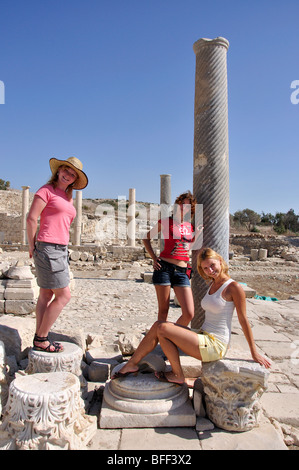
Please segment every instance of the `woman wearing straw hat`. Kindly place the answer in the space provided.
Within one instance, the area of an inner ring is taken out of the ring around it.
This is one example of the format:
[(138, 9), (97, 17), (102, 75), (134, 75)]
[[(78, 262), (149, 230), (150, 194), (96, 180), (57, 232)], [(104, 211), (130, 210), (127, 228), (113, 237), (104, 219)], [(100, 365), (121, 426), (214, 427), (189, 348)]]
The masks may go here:
[[(82, 170), (83, 166), (79, 159), (71, 157), (66, 160), (49, 159), (52, 176), (48, 183), (41, 187), (36, 193), (27, 218), (27, 232), (29, 248), (29, 256), (34, 258), (37, 280), (40, 290), (36, 308), (36, 332), (33, 343), (34, 349), (50, 352), (60, 352), (64, 348), (58, 343), (49, 341), (48, 336), (50, 329), (67, 303), (70, 299), (68, 257), (69, 230), (70, 226), (76, 215), (76, 211), (73, 205), (72, 193), (73, 189), (81, 190), (87, 186), (88, 178)], [(39, 216), (40, 220), (39, 232), (37, 230)]]

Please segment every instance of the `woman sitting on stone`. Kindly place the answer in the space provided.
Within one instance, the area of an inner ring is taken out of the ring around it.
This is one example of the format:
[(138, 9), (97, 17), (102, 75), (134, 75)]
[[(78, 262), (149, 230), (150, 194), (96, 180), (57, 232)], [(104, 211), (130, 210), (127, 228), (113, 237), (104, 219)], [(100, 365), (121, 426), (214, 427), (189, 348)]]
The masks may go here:
[(159, 321), (155, 322), (130, 359), (121, 369), (113, 375), (112, 379), (119, 378), (138, 371), (138, 363), (157, 346), (159, 342), (173, 369), (168, 372), (156, 372), (156, 377), (160, 380), (182, 385), (185, 380), (179, 357), (179, 348), (186, 354), (204, 362), (219, 360), (225, 356), (230, 341), (232, 316), (236, 308), (239, 321), (250, 349), (253, 360), (268, 368), (272, 365), (268, 359), (259, 354), (255, 345), (251, 329), (246, 313), (246, 300), (243, 288), (228, 275), (228, 266), (220, 255), (210, 248), (204, 248), (199, 252), (197, 267), (199, 274), (210, 284), (207, 292), (202, 300), (202, 306), (205, 311), (205, 320), (200, 331), (192, 330), (177, 324)]

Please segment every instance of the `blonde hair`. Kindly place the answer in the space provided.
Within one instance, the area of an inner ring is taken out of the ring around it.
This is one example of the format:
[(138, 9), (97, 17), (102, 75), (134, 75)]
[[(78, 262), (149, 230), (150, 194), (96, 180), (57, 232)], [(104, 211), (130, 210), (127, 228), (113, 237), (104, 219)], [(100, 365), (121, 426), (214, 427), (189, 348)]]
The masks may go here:
[(205, 274), (201, 266), (202, 261), (206, 260), (207, 259), (215, 259), (220, 261), (222, 269), (221, 272), (228, 275), (228, 266), (223, 257), (211, 248), (209, 247), (205, 247), (207, 248), (202, 248), (198, 255), (197, 262), (197, 268), (198, 272), (203, 279), (209, 282), (212, 279), (206, 274)]
[[(56, 188), (58, 184), (58, 170), (61, 168), (65, 167), (69, 167), (69, 165), (60, 165), (58, 168), (56, 173), (54, 174), (52, 174), (52, 176), (49, 180), (47, 184), (49, 184)], [(66, 191), (65, 191), (70, 201), (72, 199), (73, 195), (73, 187), (77, 179), (74, 182), (67, 187)]]

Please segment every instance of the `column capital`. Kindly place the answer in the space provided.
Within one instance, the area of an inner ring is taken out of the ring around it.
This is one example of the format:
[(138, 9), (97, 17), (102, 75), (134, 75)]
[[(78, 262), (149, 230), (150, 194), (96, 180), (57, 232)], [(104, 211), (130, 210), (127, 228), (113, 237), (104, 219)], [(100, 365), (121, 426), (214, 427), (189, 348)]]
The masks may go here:
[(229, 46), (229, 41), (226, 39), (222, 37), (218, 37), (214, 39), (202, 38), (197, 41), (193, 44), (193, 51), (194, 51), (196, 55), (202, 47), (220, 46), (225, 47), (227, 51)]

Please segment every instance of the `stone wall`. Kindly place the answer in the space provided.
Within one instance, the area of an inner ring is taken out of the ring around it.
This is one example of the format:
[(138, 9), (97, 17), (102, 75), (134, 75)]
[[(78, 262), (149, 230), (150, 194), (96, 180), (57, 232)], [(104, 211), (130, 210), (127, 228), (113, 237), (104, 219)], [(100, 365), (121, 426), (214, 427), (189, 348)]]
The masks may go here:
[(4, 242), (15, 243), (21, 243), (21, 216), (15, 215), (11, 215), (3, 213), (0, 213), (0, 243), (6, 243)]
[(286, 240), (277, 236), (251, 233), (249, 234), (240, 235), (238, 234), (234, 234), (230, 236), (230, 248), (233, 250), (240, 251), (244, 254), (250, 254), (251, 249), (259, 249), (263, 248), (268, 250), (268, 256), (280, 256), (283, 251), (289, 244)]
[[(22, 220), (21, 222), (22, 210), (22, 190), (0, 190), (0, 243), (21, 243), (22, 237), (21, 228)], [(30, 194), (30, 205), (33, 199), (34, 194)]]
[[(110, 220), (108, 216), (103, 214), (100, 216), (88, 212), (82, 213), (82, 226), (81, 241), (82, 245), (92, 245), (98, 248), (99, 246), (107, 248), (111, 253), (111, 245), (118, 245), (123, 246), (127, 244), (126, 238), (118, 239), (118, 233), (126, 233), (127, 225), (126, 219), (118, 218), (117, 210), (114, 217)], [(22, 201), (22, 190), (0, 190), (0, 243), (21, 243), (21, 223)], [(280, 256), (284, 249), (288, 246), (288, 242), (282, 237), (273, 235), (266, 235), (259, 233), (252, 233), (248, 234), (230, 234), (230, 250), (237, 253), (250, 254), (251, 249), (256, 249), (265, 248), (268, 252), (268, 256)], [(141, 220), (139, 214), (138, 221), (139, 231), (136, 238), (140, 238), (140, 233), (145, 233), (150, 228), (147, 220)], [(141, 240), (136, 239), (136, 246), (143, 246)], [(70, 232), (70, 240), (72, 240), (73, 230), (73, 223)], [(34, 193), (30, 193), (30, 206), (34, 196)], [(136, 253), (134, 252), (133, 258), (136, 259)], [(129, 251), (126, 251), (125, 255), (129, 255)], [(83, 199), (83, 208), (86, 202)]]

